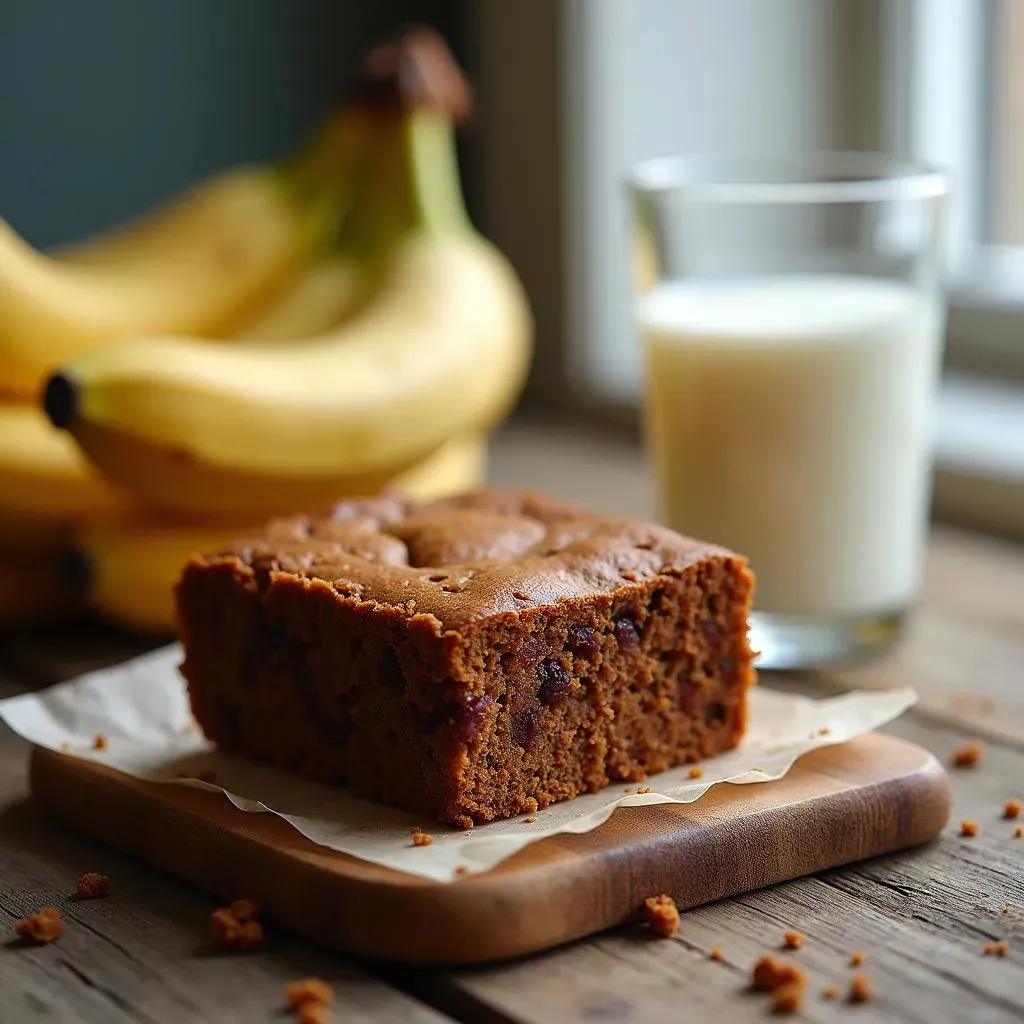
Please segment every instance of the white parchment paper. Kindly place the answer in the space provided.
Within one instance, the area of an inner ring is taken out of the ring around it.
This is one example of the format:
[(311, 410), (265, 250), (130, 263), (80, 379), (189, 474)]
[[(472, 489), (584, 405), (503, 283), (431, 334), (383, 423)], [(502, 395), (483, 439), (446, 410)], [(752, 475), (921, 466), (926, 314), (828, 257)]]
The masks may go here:
[[(0, 702), (0, 718), (25, 739), (52, 750), (98, 762), (141, 779), (170, 784), (190, 785), (221, 792), (241, 811), (276, 813), (315, 843), (356, 857), (444, 883), (489, 869), (527, 845), (554, 833), (583, 833), (600, 826), (617, 808), (647, 804), (693, 802), (717, 783), (750, 784), (782, 778), (801, 755), (816, 748), (843, 742), (894, 719), (916, 701), (914, 690), (856, 691), (833, 698), (815, 701), (758, 686), (752, 690), (748, 736), (737, 750), (700, 763), (701, 779), (690, 779), (690, 766), (655, 775), (642, 784), (653, 792), (636, 794), (637, 785), (616, 784), (538, 812), (464, 831), (349, 796), (343, 789), (311, 783), (279, 771), (221, 755), (203, 738), (192, 718), (180, 672), (181, 649), (174, 644), (115, 667), (98, 671), (36, 693), (26, 694)], [(413, 847), (409, 833), (417, 825), (434, 836), (431, 846)], [(92, 748), (97, 733), (107, 738), (106, 749)], [(196, 778), (212, 771), (215, 783)]]

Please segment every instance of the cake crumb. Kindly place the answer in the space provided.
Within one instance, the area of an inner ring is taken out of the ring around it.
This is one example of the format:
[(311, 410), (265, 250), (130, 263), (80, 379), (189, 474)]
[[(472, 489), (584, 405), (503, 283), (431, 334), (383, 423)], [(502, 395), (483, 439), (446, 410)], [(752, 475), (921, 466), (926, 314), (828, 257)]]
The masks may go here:
[(785, 961), (779, 960), (770, 954), (765, 954), (755, 962), (752, 973), (752, 985), (757, 991), (771, 992), (783, 985), (794, 984), (802, 986), (807, 982), (804, 973), (797, 967)]
[(977, 822), (965, 818), (961, 823), (960, 835), (964, 837), (975, 837), (980, 833), (980, 828)]
[(1001, 957), (1005, 957), (1009, 951), (1009, 942), (1002, 941), (997, 943), (989, 944), (983, 947), (983, 955), (993, 955)]
[(250, 900), (237, 900), (230, 907), (213, 910), (210, 920), (213, 943), (220, 949), (240, 951), (251, 951), (262, 945), (264, 936), (262, 925), (254, 918), (239, 919), (236, 915), (233, 908), (238, 905), (244, 914), (254, 908), (258, 914), (258, 904)]
[(973, 740), (957, 748), (953, 751), (951, 762), (954, 767), (961, 768), (975, 767), (982, 761), (985, 749), (979, 740)]
[(802, 1006), (804, 995), (804, 985), (796, 982), (790, 982), (777, 987), (772, 991), (772, 1012), (781, 1015), (789, 1015), (798, 1013)]
[(835, 1000), (841, 995), (841, 991), (839, 987), (834, 985), (828, 985), (823, 988), (822, 993), (822, 997), (827, 1000)]
[(784, 934), (784, 944), (786, 948), (794, 950), (802, 948), (806, 943), (806, 935), (796, 930), (787, 930)]
[(457, 876), (461, 876), (465, 874), (467, 870), (465, 866), (461, 865), (457, 865), (454, 870), (454, 871)]
[(669, 938), (675, 934), (678, 929), (680, 918), (679, 912), (673, 900), (670, 896), (663, 894), (645, 899), (643, 909), (643, 916), (654, 932), (661, 938)]
[(716, 946), (710, 952), (710, 959), (714, 961), (723, 961), (725, 958), (725, 951), (722, 947)]
[(290, 1007), (296, 1010), (303, 1006), (312, 1005), (328, 1005), (332, 1003), (334, 995), (332, 987), (321, 979), (313, 977), (288, 983), (285, 987), (285, 996)]
[(537, 821), (537, 816), (531, 816), (524, 819), (524, 823), (530, 824)]
[(51, 942), (58, 938), (63, 932), (63, 922), (58, 908), (54, 906), (45, 906), (28, 918), (16, 922), (14, 929), (17, 936), (29, 942), (40, 945)]
[(831, 734), (831, 729), (828, 727), (823, 727), (818, 730), (818, 736), (827, 736)]
[(411, 836), (412, 838), (412, 845), (418, 847), (424, 847), (433, 844), (433, 837), (428, 833), (426, 833), (417, 828), (412, 830)]
[(849, 963), (853, 967), (858, 967), (863, 966), (866, 962), (866, 955), (861, 951), (856, 951), (851, 955)]
[(637, 795), (642, 795), (649, 794), (653, 792), (651, 788), (646, 786), (642, 787), (638, 787), (636, 791)]
[(1020, 800), (1012, 799), (1005, 802), (1003, 813), (1004, 818), (1010, 820), (1014, 820), (1020, 817), (1024, 805)]
[(96, 733), (93, 739), (92, 748), (99, 750), (105, 750), (108, 746), (108, 741), (105, 735), (101, 733)]
[(1012, 909), (1010, 905), (1005, 905), (1002, 909), (1002, 914), (1007, 914), (1011, 913)]
[(701, 768), (694, 767), (689, 770), (689, 778), (694, 780), (699, 779), (703, 776), (703, 772)]
[(870, 1001), (873, 997), (873, 987), (870, 978), (865, 974), (859, 974), (851, 980), (848, 1000), (852, 1003), (865, 1003)]
[(76, 881), (76, 894), (79, 899), (89, 899), (106, 897), (110, 894), (111, 888), (110, 879), (105, 875), (94, 872), (87, 872)]
[(1018, 826), (1015, 830), (1014, 836), (1018, 839), (1024, 837), (1024, 826)]

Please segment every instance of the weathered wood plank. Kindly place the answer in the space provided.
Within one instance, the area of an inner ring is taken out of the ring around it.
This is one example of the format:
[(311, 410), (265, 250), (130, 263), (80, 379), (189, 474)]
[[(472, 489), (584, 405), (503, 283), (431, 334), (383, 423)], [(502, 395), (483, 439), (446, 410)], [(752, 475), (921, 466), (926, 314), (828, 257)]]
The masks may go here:
[[(399, 1020), (427, 1024), (448, 1018), (327, 952), (271, 927), (266, 951), (247, 955), (219, 955), (208, 946), (207, 925), (213, 902), (204, 894), (47, 822), (27, 802), (15, 802), (0, 813), (0, 931), (9, 933), (14, 921), (49, 903), (59, 905), (67, 923), (63, 937), (45, 948), (0, 945), (0, 1017), (8, 1024), (42, 1018), (116, 1024), (121, 1021), (255, 1022), (280, 1020), (284, 982), (315, 974), (334, 985), (338, 1020), (383, 1023)], [(90, 869), (110, 876), (115, 891), (108, 899), (77, 902), (70, 898), (76, 877)]]
[[(1000, 817), (1005, 800), (1018, 794), (1024, 780), (1024, 754), (1008, 745), (990, 744), (978, 769), (951, 771), (956, 803), (950, 826), (941, 840), (924, 848), (756, 892), (686, 913), (679, 935), (671, 942), (654, 941), (641, 930), (612, 933), (512, 965), (448, 973), (410, 972), (401, 981), (436, 1005), (508, 1024), (582, 1024), (596, 1020), (625, 1024), (764, 1020), (768, 1001), (746, 991), (751, 963), (762, 953), (779, 949), (785, 929), (796, 928), (809, 936), (806, 948), (789, 956), (807, 969), (811, 984), (803, 1019), (826, 1023), (849, 1019), (849, 1006), (824, 1000), (820, 990), (829, 983), (847, 987), (852, 973), (848, 960), (854, 950), (866, 950), (878, 999), (857, 1009), (856, 1019), (891, 1024), (1009, 1022), (1024, 1019), (1024, 841), (1013, 837), (1015, 824)], [(890, 731), (927, 747), (945, 760), (967, 734), (913, 712), (894, 724)], [(982, 956), (983, 945), (1004, 939), (1011, 943), (1011, 956), (1004, 959)], [(982, 832), (975, 840), (959, 837), (959, 823), (964, 816), (978, 820)], [(724, 962), (712, 962), (708, 955), (716, 945), (726, 950)]]

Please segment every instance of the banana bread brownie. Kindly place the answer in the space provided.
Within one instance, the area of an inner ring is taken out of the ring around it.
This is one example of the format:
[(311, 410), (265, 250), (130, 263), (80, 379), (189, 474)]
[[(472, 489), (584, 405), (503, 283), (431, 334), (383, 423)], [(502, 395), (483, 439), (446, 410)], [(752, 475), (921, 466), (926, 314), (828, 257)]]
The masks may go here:
[(465, 827), (537, 809), (618, 780), (630, 781), (734, 747), (744, 733), (747, 691), (755, 676), (745, 630), (754, 581), (743, 557), (656, 526), (590, 514), (537, 495), (486, 490), (423, 504), (392, 496), (345, 501), (323, 516), (276, 520), (259, 537), (189, 562), (176, 589), (186, 676), (194, 715), (208, 736), (224, 750), (348, 787), (351, 793)]

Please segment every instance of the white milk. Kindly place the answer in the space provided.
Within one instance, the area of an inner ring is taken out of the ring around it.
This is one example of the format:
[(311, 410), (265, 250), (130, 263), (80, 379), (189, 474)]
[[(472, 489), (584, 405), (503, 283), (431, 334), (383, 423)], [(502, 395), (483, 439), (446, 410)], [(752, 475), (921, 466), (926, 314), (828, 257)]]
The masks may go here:
[(639, 317), (648, 355), (648, 429), (667, 521), (675, 529), (746, 553), (759, 580), (755, 605), (759, 611), (806, 616), (852, 616), (900, 609), (915, 593), (930, 490), (931, 402), (940, 357), (941, 307), (905, 285), (864, 277), (801, 275), (742, 279), (718, 283), (664, 283), (640, 300)]

